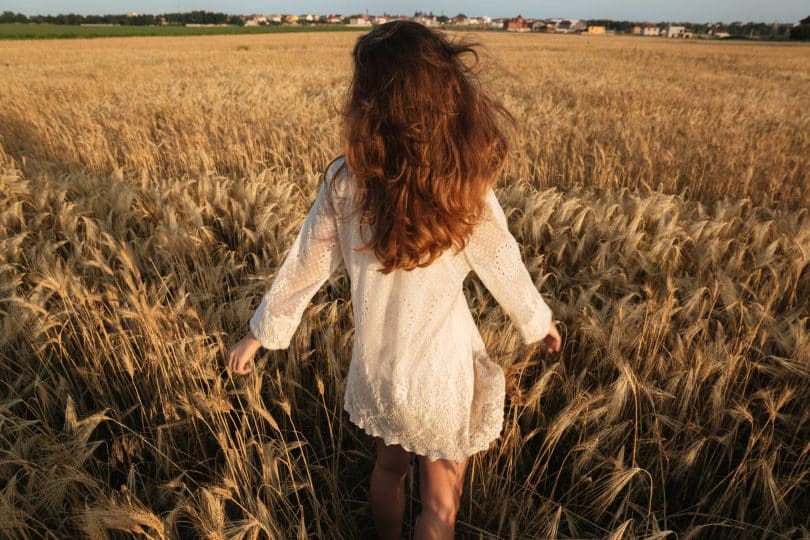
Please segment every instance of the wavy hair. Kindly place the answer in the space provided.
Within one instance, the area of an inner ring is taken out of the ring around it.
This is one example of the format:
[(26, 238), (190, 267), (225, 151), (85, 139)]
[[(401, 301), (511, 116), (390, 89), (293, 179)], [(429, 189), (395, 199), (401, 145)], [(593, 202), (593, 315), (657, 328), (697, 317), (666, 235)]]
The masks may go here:
[(472, 67), (463, 62), (463, 56), (470, 53), (478, 63), (477, 43), (450, 40), (443, 34), (416, 22), (397, 20), (378, 26), (358, 38), (352, 52), (354, 71), (343, 113), (344, 166), (351, 172), (359, 187), (356, 211), (361, 213), (360, 223), (371, 225), (372, 238), (357, 250), (373, 250), (384, 267), (379, 270), (386, 274), (397, 268), (408, 270), (429, 265), (450, 247), (458, 253), (464, 246), (484, 210), (486, 190), (494, 185), (507, 157), (509, 143), (497, 119), (502, 116), (514, 124), (514, 118), (504, 107), (483, 93)]

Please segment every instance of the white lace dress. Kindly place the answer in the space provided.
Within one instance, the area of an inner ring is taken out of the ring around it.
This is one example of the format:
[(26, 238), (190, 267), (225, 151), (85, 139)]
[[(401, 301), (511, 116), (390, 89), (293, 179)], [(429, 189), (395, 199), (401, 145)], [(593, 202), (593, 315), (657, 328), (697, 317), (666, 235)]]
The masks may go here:
[(351, 198), (351, 175), (334, 176), (343, 158), (332, 164), (298, 236), (250, 320), (249, 327), (265, 349), (287, 349), (309, 300), (343, 261), (350, 278), (355, 334), (343, 405), (351, 421), (367, 433), (433, 460), (440, 458), (459, 461), (487, 447), (500, 436), (504, 420), (505, 382), (503, 369), (489, 358), (463, 293), (462, 282), (472, 269), (514, 322), (526, 344), (541, 340), (548, 332), (552, 318), (551, 310), (538, 292), (522, 260), (518, 245), (508, 229), (505, 216), (493, 190), (488, 191), (486, 219), (477, 225), (464, 250), (454, 255), (450, 249), (427, 267), (406, 271), (398, 269), (386, 275), (376, 270), (382, 266), (371, 250), (360, 252), (353, 250), (362, 244), (359, 217), (339, 220), (326, 201), (329, 182), (336, 181), (335, 207), (341, 216), (348, 213), (344, 204)]

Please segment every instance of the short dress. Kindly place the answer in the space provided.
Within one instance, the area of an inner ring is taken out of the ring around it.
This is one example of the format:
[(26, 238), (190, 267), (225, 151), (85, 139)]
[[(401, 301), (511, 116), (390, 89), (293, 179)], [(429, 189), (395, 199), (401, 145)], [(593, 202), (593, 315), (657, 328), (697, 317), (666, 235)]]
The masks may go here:
[[(377, 271), (382, 265), (372, 250), (356, 251), (370, 236), (359, 223), (359, 212), (345, 220), (353, 194), (352, 176), (339, 157), (328, 167), (313, 205), (285, 259), (249, 321), (250, 330), (265, 349), (286, 349), (311, 298), (342, 262), (350, 278), (355, 332), (343, 403), (350, 421), (367, 433), (434, 461), (441, 458), (458, 462), (490, 446), (500, 435), (504, 423), (505, 385), (504, 369), (489, 357), (466, 300), (462, 281), (473, 270), (511, 319), (526, 344), (542, 340), (549, 332), (553, 313), (536, 288), (522, 260), (518, 244), (509, 231), (505, 216), (492, 188), (487, 192), (485, 217), (476, 226), (463, 250), (455, 254), (450, 248), (428, 266), (407, 270), (397, 269), (387, 274)], [(334, 181), (333, 205), (327, 203), (327, 191)]]

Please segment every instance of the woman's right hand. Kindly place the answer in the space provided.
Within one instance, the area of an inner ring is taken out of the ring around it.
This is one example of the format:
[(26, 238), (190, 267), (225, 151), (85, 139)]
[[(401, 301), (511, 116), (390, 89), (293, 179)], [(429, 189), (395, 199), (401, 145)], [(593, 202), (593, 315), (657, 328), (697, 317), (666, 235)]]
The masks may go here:
[(559, 351), (561, 346), (561, 338), (556, 328), (556, 326), (553, 321), (550, 326), (548, 334), (542, 339), (542, 341), (546, 348), (546, 352), (552, 352)]
[(242, 375), (250, 373), (253, 369), (249, 366), (256, 352), (261, 348), (261, 344), (249, 330), (246, 336), (229, 350), (227, 356), (227, 369), (231, 372)]

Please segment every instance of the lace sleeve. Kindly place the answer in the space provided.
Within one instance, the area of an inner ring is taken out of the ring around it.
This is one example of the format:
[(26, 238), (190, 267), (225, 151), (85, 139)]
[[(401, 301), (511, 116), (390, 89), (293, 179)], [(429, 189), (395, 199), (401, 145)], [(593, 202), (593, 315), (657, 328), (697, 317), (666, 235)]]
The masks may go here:
[(525, 344), (533, 343), (542, 339), (548, 334), (552, 319), (552, 312), (538, 291), (522, 259), (517, 241), (509, 231), (505, 215), (493, 190), (491, 188), (486, 196), (487, 206), (482, 220), (475, 228), (464, 250), (466, 259), (472, 269), (506, 312), (519, 331)]
[(330, 176), (327, 172), (325, 180), (321, 185), (315, 201), (284, 261), (249, 322), (250, 330), (265, 349), (284, 349), (288, 347), (307, 305), (315, 293), (343, 261), (337, 234), (336, 218), (326, 199)]

